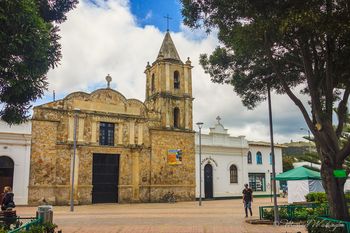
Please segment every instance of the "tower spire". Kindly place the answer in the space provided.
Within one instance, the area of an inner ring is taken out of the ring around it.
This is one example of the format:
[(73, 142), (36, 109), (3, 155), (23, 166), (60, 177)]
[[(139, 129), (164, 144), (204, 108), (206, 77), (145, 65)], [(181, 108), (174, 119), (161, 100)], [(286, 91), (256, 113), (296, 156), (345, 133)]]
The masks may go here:
[(168, 31), (165, 36), (162, 44), (158, 54), (157, 58), (167, 59), (178, 60), (176, 61), (181, 61), (175, 46), (171, 38), (169, 31)]

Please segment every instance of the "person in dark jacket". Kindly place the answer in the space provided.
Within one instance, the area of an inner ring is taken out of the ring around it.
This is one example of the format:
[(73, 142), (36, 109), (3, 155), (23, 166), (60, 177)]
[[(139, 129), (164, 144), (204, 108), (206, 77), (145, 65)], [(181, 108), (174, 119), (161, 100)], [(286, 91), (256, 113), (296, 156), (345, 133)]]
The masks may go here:
[(5, 188), (4, 186), (4, 191), (2, 195), (1, 202), (1, 210), (3, 211), (9, 209), (15, 208), (15, 204), (13, 200), (14, 194), (13, 195), (11, 187), (7, 186)]
[(251, 188), (249, 188), (248, 184), (245, 184), (245, 187), (242, 192), (243, 196), (243, 200), (245, 212), (245, 217), (248, 217), (248, 210), (249, 208), (250, 216), (252, 216), (252, 213), (251, 204), (253, 201), (253, 196), (252, 194), (253, 192)]

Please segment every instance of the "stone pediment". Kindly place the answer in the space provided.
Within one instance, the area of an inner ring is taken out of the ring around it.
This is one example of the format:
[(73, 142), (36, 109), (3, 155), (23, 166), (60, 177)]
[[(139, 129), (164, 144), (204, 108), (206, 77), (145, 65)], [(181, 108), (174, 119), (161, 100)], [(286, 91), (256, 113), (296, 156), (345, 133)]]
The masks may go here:
[(146, 107), (142, 102), (136, 99), (126, 99), (124, 95), (119, 92), (109, 88), (99, 89), (91, 93), (79, 92), (75, 92), (68, 95), (63, 99), (45, 104), (37, 107), (61, 109), (72, 111), (70, 110), (78, 109), (82, 111), (88, 111), (105, 113), (120, 114), (142, 116), (146, 116), (147, 112)]

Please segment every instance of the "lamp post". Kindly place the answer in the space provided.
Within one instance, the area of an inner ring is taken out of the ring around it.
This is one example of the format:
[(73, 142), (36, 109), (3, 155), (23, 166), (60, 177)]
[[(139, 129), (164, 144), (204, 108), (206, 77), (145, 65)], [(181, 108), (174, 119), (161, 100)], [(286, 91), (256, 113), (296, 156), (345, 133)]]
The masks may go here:
[(273, 177), (272, 183), (273, 189), (274, 209), (274, 225), (279, 225), (279, 216), (277, 202), (276, 186), (276, 182), (275, 178), (276, 176), (275, 163), (274, 143), (273, 134), (273, 127), (272, 114), (271, 99), (270, 86), (268, 83), (268, 100), (269, 116), (270, 134), (271, 144), (272, 164), (272, 179)]
[(73, 142), (73, 156), (71, 160), (71, 186), (70, 205), (70, 211), (73, 212), (74, 210), (74, 185), (75, 167), (76, 152), (77, 142), (77, 132), (78, 116), (78, 112), (80, 109), (75, 108), (74, 111), (74, 123)]
[(198, 126), (199, 130), (199, 206), (201, 206), (202, 202), (202, 190), (201, 173), (201, 129), (204, 123), (202, 122), (197, 122), (196, 125)]

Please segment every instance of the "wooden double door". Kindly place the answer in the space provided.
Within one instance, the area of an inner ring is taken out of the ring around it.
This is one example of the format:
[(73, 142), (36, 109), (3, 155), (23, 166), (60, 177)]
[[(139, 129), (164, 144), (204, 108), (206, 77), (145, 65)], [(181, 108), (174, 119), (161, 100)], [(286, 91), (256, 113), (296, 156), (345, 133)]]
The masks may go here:
[(93, 160), (92, 183), (93, 187), (92, 192), (92, 203), (118, 203), (118, 191), (119, 169), (119, 155), (115, 154), (93, 154)]

